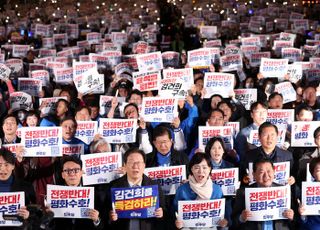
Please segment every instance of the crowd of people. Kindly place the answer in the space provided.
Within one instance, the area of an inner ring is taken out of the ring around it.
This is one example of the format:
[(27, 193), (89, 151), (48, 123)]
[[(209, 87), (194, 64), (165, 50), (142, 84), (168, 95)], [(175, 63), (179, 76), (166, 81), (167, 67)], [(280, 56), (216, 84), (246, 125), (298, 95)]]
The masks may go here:
[[(320, 87), (320, 41), (319, 6), (303, 6), (300, 1), (217, 1), (213, 2), (155, 1), (45, 1), (23, 4), (11, 2), (1, 7), (0, 18), (0, 80), (0, 115), (2, 123), (0, 158), (0, 193), (25, 191), (25, 206), (19, 207), (14, 216), (21, 226), (5, 226), (9, 229), (162, 229), (203, 229), (199, 227), (186, 227), (179, 213), (179, 201), (210, 200), (225, 198), (224, 217), (219, 219), (211, 229), (320, 229), (320, 216), (307, 214), (305, 203), (301, 202), (302, 184), (311, 175), (315, 183), (320, 181)], [(86, 218), (56, 218), (47, 200), (47, 185), (59, 185), (82, 188), (83, 163), (79, 154), (56, 157), (28, 157), (21, 135), (23, 129), (34, 127), (62, 127), (62, 145), (80, 145), (84, 154), (122, 152), (123, 165), (117, 169), (118, 178), (107, 183), (93, 185), (95, 193), (93, 209), (89, 209)], [(146, 98), (158, 96), (160, 90), (142, 90), (134, 79), (136, 72), (142, 73), (150, 70), (137, 68), (136, 55), (161, 51), (163, 56), (163, 70), (192, 68), (192, 80), (182, 97), (177, 98), (177, 112), (170, 122), (149, 122), (144, 119), (143, 103)], [(120, 218), (112, 199), (112, 188), (125, 188), (146, 186), (158, 185), (159, 207), (155, 209), (152, 218)], [(283, 209), (279, 220), (252, 221), (253, 214), (246, 205), (246, 188), (263, 188), (278, 187), (289, 185), (291, 197), (289, 208)], [(98, 124), (104, 119), (137, 119), (136, 136), (127, 143), (111, 143), (100, 133), (93, 133), (89, 142), (76, 135), (79, 122), (94, 121)], [(157, 180), (153, 180), (144, 174), (146, 168), (178, 166), (186, 166), (186, 180), (181, 181), (174, 194), (165, 194)], [(214, 182), (211, 175), (212, 170), (226, 169), (237, 168), (239, 184), (233, 195), (226, 196), (220, 185)], [(82, 91), (76, 80), (75, 63), (98, 63), (93, 68), (93, 78), (100, 77), (101, 84), (93, 90)], [(228, 96), (210, 92), (206, 86), (208, 74), (222, 72), (232, 75), (233, 90)], [(271, 60), (287, 59), (291, 67), (282, 76), (276, 77), (265, 76), (260, 67), (261, 57), (267, 57)], [(230, 140), (222, 135), (211, 135), (204, 147), (199, 141), (200, 127), (226, 127), (235, 124)], [(189, 52), (203, 48), (218, 48), (218, 53), (213, 54), (208, 66), (197, 66), (191, 62)], [(32, 78), (32, 73), (41, 70), (47, 71), (48, 77), (40, 79), (40, 89), (35, 84), (27, 92), (21, 85), (19, 78)], [(292, 136), (292, 122), (309, 125), (305, 131), (309, 146), (297, 146), (299, 137)], [(275, 164), (287, 162), (290, 174), (281, 185), (275, 182)], [(276, 117), (267, 117), (270, 111), (292, 111), (292, 121), (279, 123)], [(237, 96), (238, 89), (256, 89), (256, 99), (246, 100)], [(241, 60), (237, 65), (223, 63), (221, 58), (240, 54)], [(285, 82), (289, 83), (296, 95), (287, 97), (288, 91), (282, 91), (276, 86)], [(71, 80), (59, 81), (58, 69), (71, 72)], [(293, 55), (286, 58), (281, 50), (287, 48), (296, 48)], [(268, 53), (261, 55), (256, 66), (251, 57), (256, 53)], [(4, 226), (5, 213), (0, 210), (0, 227)], [(251, 44), (245, 44), (245, 38), (260, 38)], [(104, 60), (94, 59), (93, 53), (104, 56)], [(107, 103), (101, 102), (103, 96), (111, 96)], [(94, 33), (99, 39), (91, 39), (86, 35)], [(257, 134), (257, 142), (252, 142), (253, 131)], [(44, 99), (54, 99), (50, 107)], [(210, 33), (204, 32), (203, 26), (209, 26)], [(277, 138), (284, 132), (282, 142)], [(117, 57), (111, 56), (113, 52), (118, 52)], [(12, 154), (10, 146), (16, 146)], [(254, 51), (245, 51), (250, 46)], [(282, 40), (285, 45), (277, 46)]]

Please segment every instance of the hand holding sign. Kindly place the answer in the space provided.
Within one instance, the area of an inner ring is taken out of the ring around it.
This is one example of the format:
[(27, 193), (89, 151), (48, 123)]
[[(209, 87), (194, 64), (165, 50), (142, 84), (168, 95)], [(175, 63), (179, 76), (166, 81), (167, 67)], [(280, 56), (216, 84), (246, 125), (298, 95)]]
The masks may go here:
[(252, 213), (248, 210), (243, 210), (240, 217), (242, 222), (246, 222), (251, 216), (252, 218)]

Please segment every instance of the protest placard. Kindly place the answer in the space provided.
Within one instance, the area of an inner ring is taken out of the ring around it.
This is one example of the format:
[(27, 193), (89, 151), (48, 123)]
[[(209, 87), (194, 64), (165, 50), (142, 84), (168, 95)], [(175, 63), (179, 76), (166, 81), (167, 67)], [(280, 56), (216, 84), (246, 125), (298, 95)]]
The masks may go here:
[(187, 84), (182, 79), (176, 78), (168, 78), (166, 79), (162, 79), (160, 82), (158, 94), (159, 95), (162, 97), (166, 97), (171, 96), (175, 98), (184, 99), (185, 99), (188, 94), (188, 90), (190, 89)]
[(213, 39), (216, 38), (217, 30), (217, 26), (200, 26), (200, 34), (201, 38)]
[(30, 109), (33, 107), (32, 100), (32, 96), (24, 92), (14, 92), (10, 94), (10, 99), (9, 97), (10, 104), (10, 108), (14, 111), (21, 109), (29, 110)]
[(232, 126), (199, 126), (198, 128), (199, 132), (198, 141), (199, 145), (199, 149), (203, 150), (204, 151), (207, 144), (209, 140), (213, 137), (220, 136), (224, 141), (227, 149), (229, 150), (233, 149), (233, 142), (234, 144), (233, 137), (234, 132)]
[(8, 59), (5, 61), (5, 65), (10, 68), (12, 74), (16, 74), (20, 75), (23, 70), (23, 63), (22, 59), (10, 58), (12, 59)]
[(103, 83), (103, 79), (96, 69), (89, 69), (89, 70), (77, 76), (74, 75), (74, 76), (73, 80), (78, 92), (82, 93), (83, 94), (87, 94), (100, 87)]
[(133, 79), (133, 84), (135, 89), (137, 89), (142, 92), (144, 91), (157, 90), (158, 90), (160, 83), (161, 78), (161, 74), (160, 71), (156, 70), (157, 71), (141, 72), (134, 72), (132, 73)]
[(213, 62), (212, 53), (211, 55), (210, 48), (201, 48), (199, 49), (191, 50), (187, 52), (188, 60), (188, 64), (190, 67), (197, 68), (206, 68), (210, 66)]
[(286, 75), (288, 71), (288, 59), (275, 59), (263, 58), (261, 59), (260, 72), (264, 78), (280, 78), (284, 77), (285, 73)]
[(235, 94), (235, 98), (243, 104), (246, 109), (246, 110), (250, 110), (250, 108), (251, 104), (257, 101), (257, 89), (236, 89), (234, 90)]
[(132, 143), (136, 141), (136, 139), (137, 119), (118, 119), (100, 118), (99, 122), (98, 133), (102, 135), (103, 138), (109, 143)]
[(150, 218), (155, 217), (155, 211), (159, 206), (159, 202), (158, 185), (151, 185), (153, 186), (148, 186), (125, 188), (111, 188), (112, 197), (112, 201), (114, 208), (114, 212), (115, 210), (119, 218)]
[(233, 94), (234, 80), (234, 75), (232, 74), (223, 73), (215, 72), (207, 72), (206, 74), (205, 72), (204, 83), (204, 87), (206, 90), (205, 98), (209, 98), (214, 94), (218, 94), (225, 98), (231, 97), (229, 96)]
[(43, 86), (48, 86), (50, 82), (49, 73), (48, 71), (44, 70), (36, 70), (31, 72), (31, 76), (29, 77), (36, 79), (41, 80), (42, 87)]
[(239, 187), (240, 183), (239, 182), (239, 169), (237, 168), (230, 168), (226, 169), (213, 169), (211, 172), (211, 178), (215, 184), (219, 185), (221, 188), (224, 196), (232, 196), (236, 195), (236, 192)]
[(151, 53), (143, 54), (138, 54), (136, 55), (136, 59), (139, 71), (142, 72), (157, 70), (159, 70), (163, 69), (163, 65), (161, 52), (155, 52)]
[(235, 136), (239, 133), (240, 129), (240, 122), (227, 122), (226, 121), (225, 126), (229, 126), (233, 127), (234, 132), (233, 136)]
[(63, 157), (65, 155), (79, 155), (79, 156), (83, 154), (84, 154), (84, 145), (82, 144), (62, 144), (61, 150), (62, 148), (62, 153)]
[(177, 52), (169, 51), (167, 51), (162, 53), (162, 59), (164, 68), (172, 67), (177, 68), (179, 67), (180, 59), (180, 54)]
[(306, 78), (308, 82), (316, 81), (317, 83), (320, 79), (320, 70), (317, 68), (312, 68), (314, 69), (310, 69), (306, 70)]
[(97, 132), (98, 126), (98, 122), (96, 121), (77, 121), (77, 129), (75, 134), (75, 138), (76, 137), (81, 140), (88, 145), (93, 141), (94, 137)]
[(58, 84), (66, 85), (67, 84), (72, 84), (73, 82), (73, 67), (69, 67), (65, 68), (60, 68), (54, 69), (53, 74), (54, 72), (54, 81)]
[(25, 206), (25, 193), (23, 192), (1, 192), (0, 197), (0, 227), (7, 226), (20, 226), (24, 223), (18, 220), (4, 220), (3, 215), (8, 215), (13, 216), (13, 217), (17, 215), (17, 210), (24, 206)]
[(215, 39), (217, 40), (213, 40), (205, 41), (203, 47), (206, 48), (221, 47), (222, 45), (221, 39)]
[(186, 180), (186, 166), (184, 165), (179, 165), (179, 166), (157, 167), (146, 168), (143, 173), (148, 176), (150, 178), (157, 181), (160, 185), (165, 195), (172, 195), (176, 194), (176, 192), (177, 188), (181, 185), (184, 180)]
[(91, 32), (86, 34), (86, 39), (90, 45), (95, 44), (99, 44), (102, 36), (101, 37), (101, 33), (95, 32)]
[(305, 209), (304, 214), (305, 215), (319, 215), (320, 211), (320, 182), (309, 181), (307, 182), (302, 182), (301, 197), (301, 202)]
[(283, 98), (283, 103), (285, 104), (294, 101), (296, 101), (296, 92), (294, 88), (293, 87), (291, 82), (285, 81), (287, 82), (282, 82), (275, 85), (275, 89), (274, 91), (279, 93), (282, 94)]
[(47, 203), (49, 207), (53, 212), (55, 218), (89, 218), (89, 213), (88, 213), (90, 209), (94, 209), (94, 187), (87, 187), (65, 186), (51, 185), (47, 185)]
[(88, 71), (92, 69), (95, 70), (97, 70), (97, 63), (93, 62), (73, 62), (73, 77), (79, 76)]
[(123, 63), (119, 63), (116, 67), (115, 65), (115, 74), (119, 76), (120, 74), (125, 73), (132, 73), (132, 71), (133, 71), (131, 66), (127, 63), (125, 62), (121, 62)]
[(240, 47), (241, 51), (246, 58), (250, 58), (253, 53), (256, 53), (260, 51), (260, 47), (251, 45), (241, 45)]
[(22, 78), (18, 78), (18, 91), (22, 91), (29, 94), (30, 95), (35, 96), (39, 96), (39, 94), (42, 89), (42, 81), (38, 79)]
[[(23, 147), (21, 143), (16, 143), (18, 144), (4, 144), (1, 146), (8, 150), (14, 154), (17, 152), (17, 149)], [(19, 131), (19, 128), (18, 129)]]
[(319, 127), (320, 125), (320, 121), (294, 121), (296, 122), (292, 122), (291, 139), (291, 146), (294, 147), (315, 147), (316, 145), (314, 142), (313, 134), (314, 134), (315, 129)]
[(25, 152), (24, 157), (51, 157), (62, 156), (61, 146), (62, 146), (62, 127), (26, 127), (21, 130), (21, 142), (23, 145)]
[(41, 108), (41, 112), (44, 116), (51, 115), (55, 113), (56, 106), (56, 102), (60, 99), (64, 99), (67, 100), (67, 97), (52, 97), (48, 98), (39, 98), (39, 104)]
[(115, 171), (122, 166), (122, 156), (121, 152), (106, 152), (104, 153), (100, 153), (84, 155), (81, 155), (81, 159), (83, 163), (83, 167), (84, 173), (82, 177), (83, 183), (84, 185), (99, 184), (108, 183), (119, 177), (119, 173)]
[(13, 45), (12, 56), (13, 57), (23, 58), (28, 54), (26, 53), (30, 50), (30, 46), (28, 45)]
[(243, 67), (241, 54), (229, 54), (220, 57), (220, 65), (222, 69), (222, 72), (225, 72), (234, 71)]
[(270, 220), (287, 219), (283, 216), (283, 212), (288, 209), (290, 209), (291, 201), (291, 195), (290, 186), (281, 186), (277, 187), (271, 187), (249, 188), (245, 188), (245, 202), (246, 210), (250, 211), (253, 214), (247, 219), (250, 221), (266, 221)]
[(303, 73), (302, 69), (302, 65), (297, 63), (292, 63), (294, 64), (288, 65), (288, 70), (287, 74), (289, 75), (289, 81), (296, 84), (302, 77)]
[(269, 122), (275, 125), (283, 125), (283, 124), (287, 125), (291, 124), (294, 120), (294, 114), (295, 114), (293, 109), (268, 109), (267, 120)]
[(271, 53), (269, 52), (259, 52), (255, 53), (252, 53), (249, 57), (249, 62), (251, 67), (256, 67), (260, 66), (261, 63), (261, 59), (264, 58), (269, 58), (271, 57)]
[(282, 48), (281, 51), (281, 57), (284, 59), (288, 59), (290, 63), (291, 62), (302, 61), (302, 53), (301, 49), (293, 48)]
[(184, 227), (189, 228), (209, 228), (214, 226), (218, 226), (219, 221), (224, 218), (225, 208), (225, 199), (216, 199), (212, 200), (195, 200), (181, 201), (183, 200), (178, 201), (178, 219), (182, 221)]
[(142, 106), (140, 116), (141, 117), (147, 122), (167, 122), (171, 123), (172, 122), (174, 118), (178, 116), (177, 99), (173, 98), (157, 97), (144, 97), (142, 102)]
[(191, 68), (185, 68), (181, 69), (164, 69), (163, 72), (163, 79), (170, 79), (175, 78), (183, 80), (183, 82), (187, 85), (188, 89), (189, 87), (190, 89), (193, 84), (193, 69)]
[(4, 81), (8, 80), (11, 72), (10, 68), (7, 65), (0, 63), (0, 79)]

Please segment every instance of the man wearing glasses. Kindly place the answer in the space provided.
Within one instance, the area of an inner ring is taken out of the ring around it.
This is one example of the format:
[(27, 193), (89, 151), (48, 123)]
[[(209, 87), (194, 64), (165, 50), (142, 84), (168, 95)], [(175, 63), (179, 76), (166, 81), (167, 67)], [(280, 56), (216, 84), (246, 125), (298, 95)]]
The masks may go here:
[[(142, 229), (146, 230), (157, 229), (163, 229), (162, 219), (164, 212), (163, 208), (164, 206), (164, 197), (160, 186), (145, 175), (144, 174), (144, 170), (146, 165), (145, 154), (144, 152), (136, 148), (131, 148), (124, 154), (123, 159), (124, 163), (124, 167), (126, 174), (120, 178), (115, 180), (110, 183), (110, 189), (108, 189), (109, 194), (107, 195), (107, 199), (110, 199), (108, 203), (109, 211), (109, 216), (111, 221), (111, 225), (112, 229), (125, 230), (137, 230)], [(155, 210), (155, 218), (151, 218), (129, 219), (119, 218), (116, 212), (112, 206), (111, 197), (111, 188), (123, 188), (134, 187), (147, 186), (150, 185), (158, 185), (158, 191), (159, 197), (160, 207)]]
[[(89, 213), (89, 219), (83, 219), (55, 218), (53, 221), (54, 228), (59, 230), (66, 229), (89, 229), (87, 230), (94, 229), (103, 229), (103, 222), (100, 218), (99, 211), (95, 209), (90, 209), (88, 213)], [(81, 179), (83, 174), (82, 165), (82, 161), (78, 157), (74, 156), (64, 156), (61, 160), (62, 173), (62, 177), (64, 181), (64, 185), (69, 186), (74, 186), (78, 187), (83, 185)], [(97, 194), (97, 190), (95, 188), (95, 207), (103, 202), (100, 198), (103, 197), (99, 194)]]

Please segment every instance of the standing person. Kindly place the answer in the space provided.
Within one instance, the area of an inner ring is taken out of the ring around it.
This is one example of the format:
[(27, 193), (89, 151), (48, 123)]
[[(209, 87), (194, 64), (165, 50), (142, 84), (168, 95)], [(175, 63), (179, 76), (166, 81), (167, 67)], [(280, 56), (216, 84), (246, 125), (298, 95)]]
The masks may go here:
[[(232, 217), (233, 221), (233, 225), (234, 229), (244, 230), (265, 229), (283, 230), (287, 230), (291, 229), (292, 222), (294, 217), (294, 212), (292, 209), (288, 209), (283, 212), (283, 216), (288, 219), (286, 219), (267, 221), (248, 221), (248, 218), (252, 216), (252, 213), (248, 210), (245, 209), (245, 188), (240, 188), (237, 192), (233, 209)], [(266, 187), (275, 187), (280, 185), (273, 182), (274, 177), (275, 175), (273, 163), (268, 159), (261, 159), (253, 163), (253, 176), (256, 182), (248, 187), (252, 188)]]
[[(219, 186), (212, 182), (210, 175), (212, 168), (211, 162), (209, 156), (203, 153), (197, 153), (191, 158), (188, 169), (189, 175), (188, 182), (182, 185), (177, 189), (174, 201), (174, 208), (177, 213), (178, 207), (178, 201), (197, 200), (208, 200), (219, 199), (223, 196), (221, 188)], [(223, 219), (218, 222), (219, 227), (225, 227), (228, 225), (228, 221), (225, 219)], [(183, 229), (183, 222), (180, 220), (176, 220), (175, 224), (178, 229)]]
[[(240, 175), (242, 179), (246, 171), (249, 167), (249, 163), (252, 163), (260, 159), (269, 159), (273, 163), (286, 162), (290, 162), (290, 173), (292, 173), (293, 165), (293, 157), (291, 152), (282, 149), (276, 146), (278, 137), (278, 128), (274, 125), (269, 122), (265, 122), (260, 125), (258, 132), (259, 138), (260, 143), (261, 141), (261, 146), (246, 153), (244, 164), (242, 166)], [(288, 180), (288, 184), (291, 185), (295, 183), (295, 179), (292, 175)]]
[[(305, 213), (305, 208), (304, 206), (300, 204), (298, 210), (300, 215), (301, 215), (300, 219), (301, 225), (301, 230), (308, 230), (319, 229), (320, 227), (320, 216), (318, 215), (313, 215), (307, 216), (303, 213)], [(320, 157), (316, 157), (311, 160), (309, 170), (310, 174), (312, 175), (315, 180), (315, 182), (320, 182)]]
[[(91, 209), (88, 211), (89, 219), (83, 218), (79, 218), (75, 219), (71, 218), (54, 218), (51, 224), (55, 229), (64, 230), (94, 230), (94, 229), (98, 230), (103, 229), (104, 221), (100, 217), (100, 212), (96, 208), (104, 202), (104, 195), (97, 193), (97, 190), (95, 188), (95, 209)], [(72, 156), (65, 156), (61, 158), (61, 169), (62, 167), (61, 175), (64, 181), (62, 185), (74, 187), (81, 187), (82, 185), (81, 179), (83, 174), (82, 165), (82, 161), (78, 157)]]
[(267, 110), (268, 108), (266, 104), (260, 101), (258, 101), (252, 104), (251, 105), (250, 110), (251, 118), (253, 119), (253, 123), (242, 129), (238, 135), (237, 136), (235, 142), (235, 149), (238, 154), (240, 156), (241, 162), (245, 157), (245, 153), (249, 150), (255, 147), (248, 143), (247, 140), (252, 130), (258, 130), (259, 126), (266, 121), (267, 117)]
[(30, 204), (34, 204), (36, 200), (35, 195), (34, 189), (33, 189), (32, 185), (22, 180), (20, 180), (14, 175), (15, 163), (15, 158), (13, 154), (9, 151), (1, 147), (0, 152), (0, 194), (4, 192), (19, 192), (23, 191), (25, 195), (25, 206), (24, 206), (17, 210), (17, 215), (23, 219), (23, 223), (22, 227), (18, 228), (10, 227), (6, 227), (6, 229), (23, 229), (28, 226), (26, 221), (30, 218), (30, 213), (26, 206)]
[(144, 152), (136, 148), (127, 150), (123, 157), (124, 167), (126, 174), (120, 178), (115, 180), (110, 183), (110, 188), (108, 191), (107, 198), (111, 199), (111, 192), (111, 188), (134, 187), (139, 186), (158, 185), (158, 190), (160, 206), (159, 208), (155, 210), (155, 218), (135, 219), (119, 219), (117, 214), (114, 210), (113, 212), (112, 203), (110, 199), (108, 203), (109, 214), (111, 222), (111, 229), (124, 230), (142, 230), (165, 229), (162, 223), (162, 219), (164, 212), (163, 208), (165, 207), (163, 194), (160, 186), (145, 175), (144, 174), (144, 170), (146, 165), (145, 154)]

